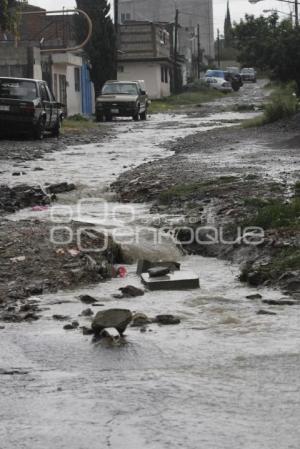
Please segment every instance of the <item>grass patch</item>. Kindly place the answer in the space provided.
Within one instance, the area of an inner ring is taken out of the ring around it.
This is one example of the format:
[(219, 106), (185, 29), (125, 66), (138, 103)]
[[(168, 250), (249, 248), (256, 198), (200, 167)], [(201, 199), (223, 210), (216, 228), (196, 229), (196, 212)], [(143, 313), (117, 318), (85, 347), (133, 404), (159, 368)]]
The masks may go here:
[(270, 97), (270, 101), (266, 104), (264, 108), (264, 112), (261, 116), (248, 120), (246, 120), (243, 124), (244, 127), (255, 127), (260, 126), (278, 121), (278, 120), (290, 117), (297, 113), (299, 109), (299, 100), (295, 94), (296, 90), (294, 83), (289, 83), (288, 85), (276, 87)]
[(77, 134), (83, 133), (90, 129), (96, 128), (97, 126), (96, 122), (92, 121), (92, 120), (82, 116), (77, 115), (75, 116), (66, 118), (63, 122), (62, 127), (62, 132), (63, 134), (74, 133), (79, 133)]
[(160, 193), (159, 197), (159, 201), (163, 204), (167, 204), (177, 199), (194, 194), (199, 195), (205, 193), (208, 189), (211, 190), (214, 188), (220, 188), (224, 184), (229, 184), (238, 180), (238, 178), (233, 176), (222, 176), (212, 180), (208, 180), (203, 182), (199, 182), (186, 184), (180, 184), (170, 188)]
[(150, 107), (149, 112), (152, 113), (159, 113), (177, 109), (180, 107), (187, 106), (198, 105), (224, 96), (224, 94), (213, 89), (209, 88), (206, 86), (196, 91), (186, 92), (175, 95), (170, 96), (160, 100), (153, 100)]
[(266, 230), (268, 229), (289, 228), (296, 228), (300, 226), (300, 198), (295, 198), (289, 203), (284, 203), (280, 200), (270, 200), (268, 204), (263, 204), (263, 201), (258, 198), (250, 198), (245, 200), (245, 204), (258, 208), (255, 216), (250, 219), (247, 225), (260, 227)]
[[(261, 265), (256, 269), (257, 277), (262, 283), (268, 280), (277, 280), (284, 272), (299, 270), (300, 268), (300, 252), (299, 248), (294, 247), (290, 247), (279, 251), (273, 256), (271, 261), (267, 264)], [(249, 273), (249, 267), (245, 267), (240, 276), (240, 280), (243, 282), (247, 282)]]

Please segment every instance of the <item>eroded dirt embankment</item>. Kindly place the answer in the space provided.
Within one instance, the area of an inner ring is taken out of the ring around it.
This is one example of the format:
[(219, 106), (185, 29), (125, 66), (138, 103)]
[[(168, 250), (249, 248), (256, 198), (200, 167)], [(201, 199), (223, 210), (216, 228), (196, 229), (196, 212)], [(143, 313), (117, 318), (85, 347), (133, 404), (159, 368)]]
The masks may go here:
[[(265, 235), (263, 241), (260, 245), (246, 245), (239, 241), (234, 244), (222, 243), (218, 242), (210, 245), (193, 243), (188, 245), (189, 251), (204, 255), (224, 257), (240, 262), (242, 267), (241, 279), (255, 285), (278, 285), (299, 299), (300, 279), (300, 257), (299, 192), (294, 186), (300, 179), (300, 135), (299, 114), (293, 118), (258, 128), (236, 128), (212, 130), (205, 133), (198, 133), (179, 140), (175, 144), (171, 144), (167, 147), (174, 150), (174, 155), (162, 161), (147, 163), (123, 174), (112, 186), (123, 202), (153, 202), (152, 211), (171, 214), (184, 217), (181, 225), (191, 226), (193, 229), (210, 225), (222, 230), (226, 240), (234, 240), (238, 236), (237, 227), (261, 226)], [(178, 235), (182, 241), (190, 241), (190, 234), (179, 227)], [(207, 232), (201, 231), (202, 239), (206, 241), (210, 238)]]

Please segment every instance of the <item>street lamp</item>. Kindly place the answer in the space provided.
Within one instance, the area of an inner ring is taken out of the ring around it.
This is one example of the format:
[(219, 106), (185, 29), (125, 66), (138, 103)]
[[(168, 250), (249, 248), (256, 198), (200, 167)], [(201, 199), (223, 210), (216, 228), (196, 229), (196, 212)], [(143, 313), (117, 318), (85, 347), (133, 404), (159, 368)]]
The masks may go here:
[[(299, 26), (299, 22), (298, 5), (298, 0), (290, 1), (292, 0), (276, 0), (285, 3), (294, 4), (295, 8), (295, 22), (296, 26)], [(264, 0), (248, 0), (252, 5)]]
[(290, 13), (282, 11), (275, 9), (267, 9), (263, 10), (263, 13), (278, 13), (283, 14), (289, 16), (294, 16), (294, 14), (292, 12)]

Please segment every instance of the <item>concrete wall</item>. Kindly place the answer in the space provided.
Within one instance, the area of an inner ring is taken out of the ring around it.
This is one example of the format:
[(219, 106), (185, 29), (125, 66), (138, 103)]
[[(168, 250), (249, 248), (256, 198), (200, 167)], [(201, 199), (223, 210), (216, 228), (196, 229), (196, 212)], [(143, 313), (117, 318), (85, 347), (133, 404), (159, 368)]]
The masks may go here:
[(118, 71), (118, 79), (122, 81), (131, 80), (145, 80), (146, 89), (150, 99), (159, 99), (170, 95), (170, 76), (168, 76), (168, 83), (162, 83), (161, 78), (161, 64), (157, 62), (126, 62), (124, 61), (119, 64), (124, 70), (122, 72)]
[(123, 53), (121, 56), (122, 59), (134, 59), (157, 58), (155, 57), (164, 58), (169, 58), (171, 51), (170, 37), (169, 34), (163, 25), (140, 22), (142, 23), (137, 22), (120, 26), (120, 49)]
[(4, 76), (21, 77), (29, 78), (42, 79), (40, 52), (38, 48), (34, 48), (20, 47), (16, 48), (10, 44), (0, 44), (0, 76)]
[[(175, 0), (153, 0), (149, 1), (141, 0), (119, 0), (120, 22), (125, 13), (130, 20), (147, 20), (153, 22), (158, 22), (160, 21), (174, 23), (175, 11), (176, 7), (186, 14), (180, 14), (179, 19), (180, 25), (186, 29), (190, 36), (195, 32), (198, 24), (200, 25), (200, 40), (201, 46), (204, 50), (206, 55), (214, 56), (214, 41), (213, 18), (213, 5), (212, 0)], [(185, 38), (179, 44), (184, 49), (189, 44)]]

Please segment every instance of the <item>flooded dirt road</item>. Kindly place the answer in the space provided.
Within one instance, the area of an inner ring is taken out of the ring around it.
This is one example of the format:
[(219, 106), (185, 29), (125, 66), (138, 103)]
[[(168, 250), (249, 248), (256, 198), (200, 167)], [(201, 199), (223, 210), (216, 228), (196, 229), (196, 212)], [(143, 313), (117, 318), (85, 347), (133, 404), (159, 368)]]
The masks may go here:
[[(204, 447), (208, 449), (298, 449), (300, 436), (298, 423), (299, 409), (300, 368), (299, 335), (299, 306), (289, 307), (272, 306), (267, 309), (275, 315), (256, 314), (267, 307), (262, 300), (283, 298), (282, 293), (271, 289), (250, 289), (237, 282), (238, 267), (216, 259), (197, 256), (181, 256), (172, 243), (166, 242), (161, 251), (164, 257), (180, 257), (183, 267), (194, 271), (200, 276), (201, 290), (177, 292), (146, 292), (145, 296), (132, 299), (116, 299), (112, 296), (124, 285), (142, 286), (133, 265), (126, 266), (129, 276), (75, 291), (67, 291), (34, 297), (45, 310), (40, 320), (29, 324), (6, 324), (0, 331), (0, 446), (6, 449), (68, 449), (104, 448), (141, 449), (196, 449)], [(60, 197), (61, 221), (65, 223), (68, 207), (72, 209), (73, 218), (83, 223), (94, 223), (98, 229), (122, 229), (129, 226), (135, 228), (154, 222), (147, 205), (142, 204), (119, 208), (107, 186), (127, 167), (139, 165), (146, 157), (149, 161), (171, 155), (160, 147), (164, 142), (217, 126), (231, 126), (248, 115), (225, 112), (217, 117), (199, 117), (187, 114), (154, 116), (146, 124), (117, 121), (114, 125), (118, 130), (116, 138), (99, 146), (92, 145), (69, 148), (66, 152), (51, 155), (51, 160), (42, 159), (28, 166), (26, 174), (19, 180), (10, 176), (11, 164), (6, 162), (2, 180), (12, 184), (22, 182), (44, 184), (48, 182), (71, 181), (79, 187), (75, 193)], [(181, 324), (174, 326), (149, 325), (145, 334), (138, 328), (127, 328), (125, 344), (112, 346), (103, 342), (94, 343), (78, 331), (65, 331), (62, 324), (52, 319), (55, 314), (70, 316), (69, 321), (78, 320), (81, 325), (89, 325), (90, 318), (79, 316), (86, 307), (78, 300), (79, 294), (89, 294), (98, 299), (98, 307), (92, 307), (95, 313), (101, 308), (120, 307), (154, 316), (160, 313), (170, 313), (181, 317)], [(37, 213), (27, 209), (9, 217), (14, 220), (31, 217), (49, 222), (51, 209)], [(145, 257), (153, 250), (147, 235), (142, 234), (142, 238), (130, 251)], [(32, 170), (37, 164), (44, 169), (41, 176)], [(77, 201), (86, 198), (83, 207), (78, 214)], [(249, 299), (245, 297), (259, 292), (261, 299)]]

